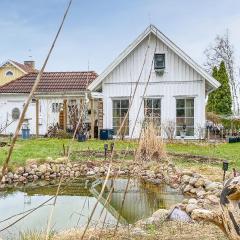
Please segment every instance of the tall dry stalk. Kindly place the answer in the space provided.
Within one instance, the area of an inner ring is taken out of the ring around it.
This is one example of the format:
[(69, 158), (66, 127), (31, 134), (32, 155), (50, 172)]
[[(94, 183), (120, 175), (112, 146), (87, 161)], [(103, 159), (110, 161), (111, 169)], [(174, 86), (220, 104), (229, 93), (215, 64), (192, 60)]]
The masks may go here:
[(143, 128), (143, 130), (142, 135), (140, 139), (138, 148), (136, 154), (136, 159), (139, 161), (160, 161), (165, 160), (167, 155), (166, 154), (165, 145), (161, 137), (157, 135), (158, 131), (154, 123), (150, 122)]

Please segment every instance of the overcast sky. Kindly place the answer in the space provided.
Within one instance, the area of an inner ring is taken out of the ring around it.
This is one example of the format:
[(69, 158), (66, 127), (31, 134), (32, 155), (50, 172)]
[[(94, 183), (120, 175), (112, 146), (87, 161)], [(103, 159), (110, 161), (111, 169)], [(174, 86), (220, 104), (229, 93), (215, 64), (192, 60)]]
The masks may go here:
[[(49, 62), (47, 66), (47, 71), (62, 71), (87, 70), (88, 60), (91, 69), (101, 73), (122, 50), (126, 47), (151, 23), (153, 24), (200, 64), (204, 62), (204, 50), (217, 34), (222, 34), (228, 28), (230, 32), (230, 37), (236, 48), (240, 48), (240, 0), (234, 0), (115, 0), (73, 0), (73, 4), (69, 13), (66, 23)], [(10, 59), (22, 62), (32, 56), (39, 68), (42, 64), (59, 25), (68, 2), (68, 0), (0, 0), (0, 63)]]

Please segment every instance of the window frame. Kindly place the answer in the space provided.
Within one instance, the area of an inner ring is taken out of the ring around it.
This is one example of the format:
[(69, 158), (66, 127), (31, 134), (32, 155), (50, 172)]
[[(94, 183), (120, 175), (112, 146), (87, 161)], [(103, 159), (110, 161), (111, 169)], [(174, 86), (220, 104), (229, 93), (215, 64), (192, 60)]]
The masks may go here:
[[(114, 136), (116, 136), (119, 129), (121, 125), (121, 119), (122, 121), (124, 118), (124, 116), (121, 116), (122, 112), (122, 110), (124, 110), (129, 113), (128, 114), (128, 117), (126, 121), (127, 123), (127, 130), (125, 134), (125, 136), (129, 136), (130, 130), (130, 129), (129, 112), (128, 112), (130, 103), (130, 101), (129, 97), (122, 97), (118, 98), (112, 98), (112, 127), (114, 132)], [(121, 103), (122, 101), (126, 101), (127, 100), (128, 102), (128, 108), (122, 108), (122, 103)], [(114, 101), (120, 101), (120, 107), (121, 108), (118, 108), (114, 107)], [(120, 119), (120, 123), (119, 123), (120, 125), (115, 125), (114, 123), (114, 119)], [(119, 116), (114, 116), (114, 110), (119, 110)], [(117, 132), (116, 130), (115, 132), (115, 127), (117, 130)]]
[[(11, 77), (15, 75), (14, 74), (11, 70), (7, 70), (5, 73), (6, 78), (7, 77)], [(10, 75), (7, 73), (12, 73)]]
[[(183, 97), (177, 97), (176, 100), (175, 108), (176, 120), (176, 137), (181, 137), (181, 131), (184, 131), (183, 127), (184, 127), (185, 124), (185, 130), (186, 137), (194, 137), (195, 135), (195, 108), (196, 110), (195, 104), (196, 100), (195, 97), (189, 96), (190, 97), (185, 97), (185, 96)], [(178, 100), (184, 100), (184, 106), (180, 107), (178, 107)], [(179, 116), (178, 118), (178, 110), (183, 110), (184, 114), (183, 116)], [(187, 100), (193, 100), (193, 102), (191, 106), (187, 106)], [(184, 122), (182, 125), (178, 125), (178, 119), (183, 119), (183, 123)], [(190, 115), (192, 116), (187, 116), (187, 112), (189, 112), (189, 110), (194, 112)], [(193, 120), (193, 124), (191, 125), (188, 123), (187, 125), (187, 120), (189, 121)], [(188, 129), (192, 130), (192, 134), (188, 134)], [(182, 130), (180, 129), (181, 127), (182, 129)]]
[[(165, 70), (166, 68), (166, 53), (155, 53), (154, 56), (154, 70), (158, 70), (156, 71), (161, 70)], [(156, 60), (157, 56), (163, 56), (164, 61), (162, 62), (164, 63), (162, 67), (158, 67), (156, 64)]]
[[(162, 98), (160, 97), (146, 96), (148, 97), (144, 97), (144, 107), (143, 105), (144, 111), (144, 123), (145, 123), (147, 119), (148, 119), (154, 123), (153, 119), (159, 119), (159, 125), (158, 123), (156, 127), (158, 127), (160, 131), (159, 132), (160, 135), (161, 131), (162, 115)], [(159, 107), (154, 107), (154, 100), (159, 100), (160, 102), (160, 107), (158, 108)], [(155, 110), (159, 110), (160, 115), (156, 117), (154, 115), (153, 117), (154, 111)], [(146, 112), (149, 108), (151, 112), (151, 116), (150, 117), (146, 116)], [(146, 106), (146, 101), (148, 101), (148, 100), (152, 101), (151, 103), (151, 107)]]

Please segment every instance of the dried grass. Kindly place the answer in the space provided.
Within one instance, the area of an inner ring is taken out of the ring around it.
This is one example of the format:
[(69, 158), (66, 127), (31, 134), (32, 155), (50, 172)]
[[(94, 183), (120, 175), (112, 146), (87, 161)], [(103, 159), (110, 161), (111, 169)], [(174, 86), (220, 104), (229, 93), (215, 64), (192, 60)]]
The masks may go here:
[(136, 160), (139, 161), (145, 161), (149, 162), (151, 161), (155, 161), (159, 162), (166, 159), (167, 155), (166, 152), (166, 148), (164, 143), (161, 137), (157, 135), (159, 131), (154, 124), (154, 123), (149, 122), (144, 128), (140, 139), (138, 148), (136, 152)]

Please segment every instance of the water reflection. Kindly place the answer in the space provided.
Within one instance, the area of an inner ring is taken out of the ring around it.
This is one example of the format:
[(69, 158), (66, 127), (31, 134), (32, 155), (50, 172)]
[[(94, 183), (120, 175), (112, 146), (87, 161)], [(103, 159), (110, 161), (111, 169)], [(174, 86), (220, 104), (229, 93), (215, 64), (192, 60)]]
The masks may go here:
[[(57, 231), (75, 227), (81, 227), (85, 225), (96, 202), (97, 193), (101, 188), (101, 183), (96, 187), (94, 192), (89, 188), (91, 184), (90, 181), (86, 189), (86, 179), (80, 179), (67, 186), (62, 186), (63, 191), (59, 195), (55, 209), (51, 228)], [(180, 201), (183, 197), (174, 190), (165, 185), (162, 185), (157, 187), (150, 184), (146, 184), (136, 179), (131, 179), (121, 215), (121, 223), (133, 223), (142, 218), (150, 216), (153, 212), (160, 208), (167, 208), (173, 204)], [(1, 221), (13, 215), (24, 212), (36, 207), (56, 194), (56, 186), (39, 186), (19, 190), (15, 189), (7, 192), (0, 192), (0, 227), (1, 229), (23, 216), (23, 215), (16, 216), (4, 222)], [(122, 200), (128, 179), (118, 179), (115, 181), (109, 180), (107, 184), (107, 188), (97, 208), (93, 217), (93, 226), (98, 222), (101, 225), (106, 214), (106, 221), (107, 225), (114, 225), (118, 216), (122, 204)], [(44, 206), (35, 211), (26, 218), (4, 232), (0, 233), (0, 237), (4, 239), (17, 239), (20, 232), (24, 232), (29, 230), (34, 231), (45, 231), (50, 209), (53, 201), (50, 201)], [(103, 204), (112, 184), (114, 185), (114, 190), (110, 204), (103, 210)], [(100, 216), (101, 211), (104, 213)]]

